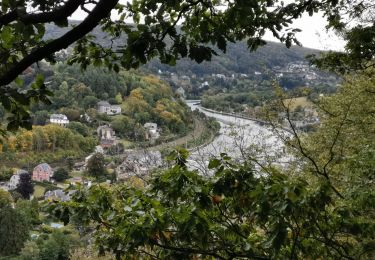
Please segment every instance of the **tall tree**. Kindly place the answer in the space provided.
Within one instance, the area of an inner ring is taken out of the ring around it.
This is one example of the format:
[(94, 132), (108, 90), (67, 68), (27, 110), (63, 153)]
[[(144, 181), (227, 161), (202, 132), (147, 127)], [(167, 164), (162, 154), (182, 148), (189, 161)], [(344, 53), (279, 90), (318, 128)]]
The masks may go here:
[(29, 224), (23, 215), (16, 210), (8, 206), (1, 209), (0, 212), (0, 256), (4, 256), (15, 255), (19, 253), (23, 246), (25, 241), (29, 238)]
[(106, 172), (105, 165), (104, 157), (103, 154), (99, 153), (96, 153), (92, 155), (92, 157), (88, 160), (87, 165), (87, 171), (89, 175), (94, 177), (98, 179), (99, 178), (105, 176)]
[(34, 191), (34, 187), (31, 179), (31, 175), (28, 173), (21, 173), (20, 176), (19, 183), (16, 189), (17, 192), (21, 194), (24, 199), (29, 199), (31, 195), (32, 195)]

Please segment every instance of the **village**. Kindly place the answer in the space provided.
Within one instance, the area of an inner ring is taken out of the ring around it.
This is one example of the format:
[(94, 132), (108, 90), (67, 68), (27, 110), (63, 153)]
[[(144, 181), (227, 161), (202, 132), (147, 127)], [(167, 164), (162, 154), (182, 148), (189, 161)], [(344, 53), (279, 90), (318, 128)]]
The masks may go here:
[[(20, 185), (23, 176), (30, 176), (35, 188), (31, 198), (35, 197), (40, 200), (54, 200), (65, 201), (69, 200), (73, 190), (66, 191), (67, 188), (82, 185), (90, 187), (97, 180), (87, 174), (87, 166), (90, 160), (96, 155), (110, 156), (108, 152), (110, 148), (115, 148), (116, 158), (122, 158), (120, 162), (104, 162), (102, 166), (115, 177), (104, 181), (110, 183), (121, 181), (125, 181), (133, 177), (141, 178), (147, 175), (154, 169), (162, 167), (163, 163), (161, 152), (144, 149), (140, 149), (134, 150), (130, 149), (124, 150), (121, 140), (116, 134), (110, 124), (101, 124), (96, 130), (99, 145), (96, 146), (93, 152), (81, 161), (75, 162), (68, 170), (63, 167), (53, 167), (49, 164), (45, 162), (36, 165), (30, 173), (27, 169), (13, 169), (13, 173), (9, 180), (0, 182), (0, 189), (8, 191), (15, 191)], [(160, 136), (160, 130), (155, 122), (147, 122), (142, 126), (146, 129), (144, 138), (152, 145)], [(112, 116), (121, 114), (121, 107), (117, 105), (112, 105), (105, 101), (99, 101), (96, 108), (98, 113)], [(68, 127), (70, 122), (66, 115), (62, 114), (51, 114), (46, 123), (57, 125), (61, 127)], [(66, 178), (60, 178), (60, 171), (66, 172)], [(86, 120), (90, 120), (89, 115), (84, 115)]]

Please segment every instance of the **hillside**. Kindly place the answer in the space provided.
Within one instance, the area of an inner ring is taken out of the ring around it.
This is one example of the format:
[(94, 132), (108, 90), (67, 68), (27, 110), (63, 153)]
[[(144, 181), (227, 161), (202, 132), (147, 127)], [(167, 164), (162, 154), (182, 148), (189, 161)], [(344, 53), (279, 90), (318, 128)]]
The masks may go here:
[(290, 63), (305, 61), (306, 55), (319, 52), (316, 50), (295, 46), (289, 49), (280, 43), (270, 42), (265, 46), (260, 48), (255, 52), (250, 52), (247, 47), (245, 42), (240, 42), (238, 43), (228, 43), (227, 53), (218, 53), (221, 55), (214, 57), (212, 61), (199, 64), (188, 59), (183, 59), (177, 62), (177, 66), (170, 66), (163, 64), (155, 60), (144, 66), (154, 72), (158, 72), (159, 68), (162, 71), (169, 71), (173, 73), (180, 74), (183, 72), (185, 75), (194, 74), (198, 76), (202, 76), (206, 74), (223, 74), (230, 75), (238, 73), (245, 74), (254, 74), (255, 71), (262, 71), (269, 70), (276, 66), (283, 66)]
[[(226, 53), (218, 52), (220, 56), (214, 57), (212, 61), (199, 64), (186, 58), (178, 61), (176, 66), (171, 66), (162, 64), (156, 59), (144, 66), (144, 68), (154, 73), (158, 73), (159, 70), (166, 71), (179, 74), (183, 72), (184, 75), (194, 75), (201, 76), (207, 74), (227, 74), (229, 75), (237, 73), (246, 74), (252, 74), (256, 71), (263, 71), (271, 69), (276, 66), (283, 66), (286, 64), (304, 61), (306, 55), (320, 52), (317, 50), (295, 46), (289, 49), (280, 43), (270, 42), (265, 46), (260, 48), (255, 52), (250, 52), (244, 42), (240, 42), (235, 44), (229, 42)], [(62, 34), (68, 30), (66, 28), (62, 28), (49, 24), (46, 28), (45, 38), (52, 38)], [(97, 28), (92, 33), (101, 44), (105, 46), (110, 43), (103, 32)], [(122, 45), (126, 38), (122, 38), (115, 41), (115, 45)], [(70, 22), (75, 25), (75, 20)]]

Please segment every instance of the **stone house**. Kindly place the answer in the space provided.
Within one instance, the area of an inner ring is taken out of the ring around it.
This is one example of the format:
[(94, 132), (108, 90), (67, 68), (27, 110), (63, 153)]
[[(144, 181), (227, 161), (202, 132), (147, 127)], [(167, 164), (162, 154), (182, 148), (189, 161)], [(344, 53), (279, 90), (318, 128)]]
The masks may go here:
[(76, 191), (73, 190), (66, 192), (65, 191), (61, 189), (56, 189), (58, 190), (47, 191), (44, 196), (45, 200), (50, 200), (65, 202), (63, 201), (68, 201), (71, 199), (71, 195), (75, 193)]
[(51, 167), (46, 163), (43, 163), (38, 165), (34, 168), (32, 176), (32, 180), (43, 182), (41, 181), (50, 181), (50, 179), (53, 175), (53, 171)]
[(116, 138), (114, 130), (108, 125), (102, 125), (104, 126), (99, 126), (97, 129), (97, 133), (99, 138), (100, 144), (100, 146), (104, 148), (108, 148), (115, 144)]
[(108, 103), (110, 102), (105, 101), (101, 101), (97, 103), (97, 110), (99, 114), (100, 114), (114, 115), (121, 114), (121, 107), (118, 105), (112, 105)]

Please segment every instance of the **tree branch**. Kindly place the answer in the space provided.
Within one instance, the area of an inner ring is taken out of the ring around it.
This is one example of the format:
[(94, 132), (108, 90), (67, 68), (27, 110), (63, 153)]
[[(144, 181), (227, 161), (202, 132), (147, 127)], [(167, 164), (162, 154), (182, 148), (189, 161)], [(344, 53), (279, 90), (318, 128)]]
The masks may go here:
[(77, 10), (79, 6), (84, 4), (86, 2), (83, 0), (68, 0), (65, 5), (57, 7), (52, 11), (48, 12), (34, 13), (30, 14), (26, 13), (25, 7), (15, 9), (8, 13), (0, 17), (0, 27), (8, 24), (14, 21), (19, 20), (25, 24), (30, 24), (45, 23), (63, 20), (70, 16)]
[(77, 26), (59, 38), (50, 42), (45, 45), (34, 50), (2, 75), (0, 77), (0, 86), (6, 85), (10, 83), (20, 74), (26, 69), (34, 63), (39, 61), (48, 56), (62, 49), (64, 49), (81, 38), (83, 37), (91, 31), (98, 25), (100, 21), (109, 15), (111, 10), (115, 7), (119, 0), (100, 0), (87, 18)]

